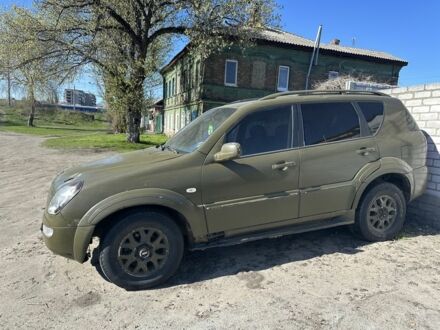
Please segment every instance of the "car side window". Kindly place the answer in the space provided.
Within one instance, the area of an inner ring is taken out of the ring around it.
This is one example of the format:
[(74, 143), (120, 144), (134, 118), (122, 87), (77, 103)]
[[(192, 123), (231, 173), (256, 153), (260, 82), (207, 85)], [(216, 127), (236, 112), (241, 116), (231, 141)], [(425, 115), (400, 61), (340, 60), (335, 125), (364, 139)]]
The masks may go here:
[(383, 117), (384, 109), (383, 103), (379, 102), (358, 102), (359, 107), (367, 122), (371, 135), (373, 135), (377, 132), (383, 121)]
[(225, 143), (236, 142), (241, 145), (241, 152), (242, 156), (252, 155), (262, 153), (288, 149), (292, 147), (292, 115), (293, 111), (291, 106), (284, 106), (251, 113), (238, 123), (226, 136)]
[(303, 120), (304, 142), (306, 146), (338, 141), (360, 137), (360, 121), (355, 109), (350, 102), (336, 102), (332, 103), (317, 103), (301, 104), (301, 111)]

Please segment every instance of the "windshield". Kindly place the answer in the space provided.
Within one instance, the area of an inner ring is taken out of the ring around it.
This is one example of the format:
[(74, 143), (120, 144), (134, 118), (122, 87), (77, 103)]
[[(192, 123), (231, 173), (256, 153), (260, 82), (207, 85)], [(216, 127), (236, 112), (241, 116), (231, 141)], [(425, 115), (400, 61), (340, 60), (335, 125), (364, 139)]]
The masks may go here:
[(231, 114), (235, 112), (236, 108), (230, 108), (220, 107), (209, 110), (193, 121), (182, 129), (167, 142), (164, 147), (174, 150), (180, 153), (190, 153), (199, 147)]

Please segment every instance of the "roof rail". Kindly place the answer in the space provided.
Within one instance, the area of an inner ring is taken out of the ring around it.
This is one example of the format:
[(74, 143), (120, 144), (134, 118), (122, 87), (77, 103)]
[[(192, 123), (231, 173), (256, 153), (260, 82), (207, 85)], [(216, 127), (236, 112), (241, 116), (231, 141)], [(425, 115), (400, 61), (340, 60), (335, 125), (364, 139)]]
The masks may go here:
[(346, 95), (350, 94), (359, 95), (366, 95), (389, 96), (389, 95), (381, 92), (373, 91), (366, 91), (344, 90), (299, 90), (297, 91), (289, 91), (271, 94), (259, 99), (260, 100), (267, 100), (274, 99), (278, 97), (294, 95), (302, 96), (313, 95)]
[(259, 100), (259, 98), (248, 98), (246, 99), (242, 99), (227, 103), (228, 104), (232, 104), (246, 102), (252, 101)]

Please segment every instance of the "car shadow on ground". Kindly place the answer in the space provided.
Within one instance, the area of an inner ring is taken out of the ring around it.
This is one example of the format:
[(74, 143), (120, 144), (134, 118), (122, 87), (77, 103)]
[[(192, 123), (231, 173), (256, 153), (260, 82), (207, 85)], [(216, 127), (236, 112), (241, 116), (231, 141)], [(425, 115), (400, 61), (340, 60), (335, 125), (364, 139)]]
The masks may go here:
[[(237, 274), (241, 272), (249, 272), (263, 270), (289, 263), (303, 261), (330, 254), (338, 253), (347, 254), (355, 254), (362, 253), (364, 246), (372, 243), (361, 240), (355, 237), (347, 226), (306, 233), (286, 236), (274, 239), (266, 239), (233, 246), (209, 249), (202, 251), (196, 251), (187, 253), (176, 275), (161, 287), (167, 287), (186, 284), (190, 284), (216, 278)], [(417, 236), (440, 234), (440, 230), (420, 224), (414, 221), (408, 221), (397, 240)]]

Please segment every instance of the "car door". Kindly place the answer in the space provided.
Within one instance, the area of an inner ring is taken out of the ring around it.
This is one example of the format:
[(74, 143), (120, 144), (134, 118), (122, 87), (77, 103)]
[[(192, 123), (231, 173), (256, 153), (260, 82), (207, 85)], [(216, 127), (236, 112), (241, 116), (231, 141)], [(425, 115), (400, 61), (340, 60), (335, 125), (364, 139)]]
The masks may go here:
[(300, 105), (300, 116), (303, 124), (301, 132), (303, 145), (300, 156), (301, 160), (301, 168), (299, 186), (301, 190), (300, 213), (301, 217), (311, 216), (349, 209), (353, 198), (355, 188), (353, 180), (360, 169), (369, 163), (379, 159), (379, 154), (375, 139), (368, 131), (368, 127), (362, 114), (355, 104), (348, 102), (327, 102), (325, 103), (308, 103)]
[(258, 226), (265, 225), (270, 226), (283, 220), (294, 219), (298, 217), (299, 196), (298, 186), (299, 168), (299, 151), (296, 147), (298, 139), (297, 131), (296, 109), (290, 105), (267, 109), (257, 110), (247, 115), (225, 135), (224, 143), (235, 142), (240, 144), (242, 152), (240, 158), (220, 163), (215, 162), (208, 159), (202, 170), (202, 195), (209, 233), (228, 232), (250, 228), (254, 229)]

